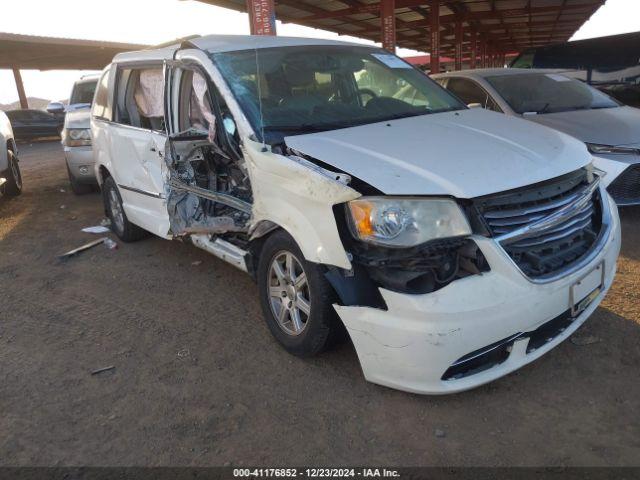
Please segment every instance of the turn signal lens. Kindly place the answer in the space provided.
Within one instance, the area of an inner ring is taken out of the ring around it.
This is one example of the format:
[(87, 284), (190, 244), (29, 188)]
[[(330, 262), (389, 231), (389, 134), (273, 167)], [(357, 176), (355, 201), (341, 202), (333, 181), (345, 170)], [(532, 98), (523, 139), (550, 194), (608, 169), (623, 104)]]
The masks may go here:
[(371, 214), (373, 210), (373, 206), (370, 202), (362, 201), (356, 203), (352, 202), (349, 204), (355, 227), (359, 236), (368, 236), (373, 234), (374, 232), (371, 220)]

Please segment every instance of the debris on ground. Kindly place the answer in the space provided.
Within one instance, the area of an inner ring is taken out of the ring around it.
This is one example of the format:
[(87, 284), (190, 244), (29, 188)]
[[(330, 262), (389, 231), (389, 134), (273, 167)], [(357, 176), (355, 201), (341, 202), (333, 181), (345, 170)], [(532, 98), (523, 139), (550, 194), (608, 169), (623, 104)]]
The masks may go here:
[(60, 193), (64, 193), (67, 191), (63, 188), (61, 188), (60, 191)]
[(198, 266), (202, 264), (203, 262), (199, 260), (195, 261), (190, 264), (193, 266)]
[(444, 438), (446, 435), (445, 431), (440, 429), (436, 429), (435, 432), (435, 436), (438, 438)]
[(570, 339), (571, 343), (578, 346), (584, 346), (594, 344), (599, 342), (600, 338), (599, 337), (587, 335), (588, 336), (572, 336)]
[(94, 247), (98, 245), (106, 242), (106, 240), (111, 240), (106, 237), (101, 238), (83, 245), (79, 247), (69, 251), (59, 256), (60, 259), (65, 259), (73, 256), (79, 253)]
[(97, 225), (99, 226), (95, 226), (87, 227), (82, 229), (82, 232), (95, 234), (106, 233), (110, 232), (110, 229), (105, 226), (101, 225)]
[(62, 204), (64, 205), (60, 205), (60, 209), (66, 209), (66, 205)]
[(105, 246), (110, 250), (114, 250), (118, 248), (118, 246), (117, 242), (114, 241), (109, 238), (105, 238), (104, 241)]
[(111, 222), (109, 218), (103, 218), (100, 223), (100, 226), (104, 226), (105, 227), (110, 228), (111, 224)]
[(97, 369), (91, 372), (91, 375), (96, 375), (105, 372), (115, 370), (115, 366), (112, 365), (112, 366), (105, 367)]
[(190, 352), (189, 349), (185, 349), (187, 348), (180, 350), (177, 354), (178, 357), (183, 358), (189, 356)]

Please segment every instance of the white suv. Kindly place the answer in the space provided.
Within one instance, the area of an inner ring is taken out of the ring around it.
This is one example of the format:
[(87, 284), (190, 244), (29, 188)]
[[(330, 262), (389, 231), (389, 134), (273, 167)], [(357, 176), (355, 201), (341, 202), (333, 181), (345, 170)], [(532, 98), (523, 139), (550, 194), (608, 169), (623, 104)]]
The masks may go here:
[(163, 49), (119, 54), (103, 73), (95, 97), (91, 123), (96, 172), (113, 229), (123, 241), (139, 240), (149, 232), (167, 239), (182, 238), (251, 274), (258, 284), (264, 316), (273, 335), (290, 353), (303, 356), (316, 354), (336, 339), (343, 324), (351, 337), (367, 380), (418, 393), (446, 393), (468, 389), (496, 379), (538, 358), (572, 334), (598, 306), (613, 280), (621, 241), (617, 209), (600, 183), (584, 144), (551, 129), (479, 109), (470, 109), (419, 71), (392, 54), (376, 48), (331, 41), (274, 37), (210, 36)]
[(12, 127), (9, 119), (5, 113), (0, 110), (0, 193), (7, 196), (18, 196), (22, 191), (22, 177), (19, 166), (17, 145), (14, 136)]

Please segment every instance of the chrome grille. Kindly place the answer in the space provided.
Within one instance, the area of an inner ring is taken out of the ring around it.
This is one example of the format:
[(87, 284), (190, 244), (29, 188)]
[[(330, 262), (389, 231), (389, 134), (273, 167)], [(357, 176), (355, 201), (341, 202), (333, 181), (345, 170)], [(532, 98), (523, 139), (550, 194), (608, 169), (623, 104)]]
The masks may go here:
[(527, 277), (539, 279), (557, 275), (585, 256), (594, 246), (602, 225), (602, 208), (598, 186), (599, 181), (597, 177), (590, 182), (587, 170), (581, 170), (545, 183), (476, 200), (476, 204), (490, 232)]

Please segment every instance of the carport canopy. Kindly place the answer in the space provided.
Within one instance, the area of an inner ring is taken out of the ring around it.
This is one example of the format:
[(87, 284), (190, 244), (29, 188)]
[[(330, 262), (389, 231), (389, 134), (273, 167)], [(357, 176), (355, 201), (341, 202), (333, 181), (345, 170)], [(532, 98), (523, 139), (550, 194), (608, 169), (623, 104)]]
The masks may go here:
[(390, 51), (400, 47), (431, 52), (431, 72), (439, 72), (441, 55), (455, 58), (455, 69), (462, 69), (464, 60), (468, 68), (499, 65), (506, 54), (519, 52), (527, 48), (567, 41), (607, 0), (346, 0), (198, 0), (206, 3), (249, 13), (252, 34), (275, 34), (275, 17), (279, 20), (379, 42)]
[(133, 44), (35, 36), (5, 33), (0, 33), (0, 69), (12, 69), (14, 74), (22, 108), (28, 108), (27, 100), (20, 73), (20, 69), (54, 70), (100, 70), (110, 63), (113, 57), (118, 53), (126, 51), (145, 49), (146, 45)]

